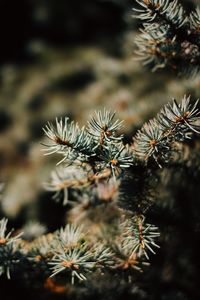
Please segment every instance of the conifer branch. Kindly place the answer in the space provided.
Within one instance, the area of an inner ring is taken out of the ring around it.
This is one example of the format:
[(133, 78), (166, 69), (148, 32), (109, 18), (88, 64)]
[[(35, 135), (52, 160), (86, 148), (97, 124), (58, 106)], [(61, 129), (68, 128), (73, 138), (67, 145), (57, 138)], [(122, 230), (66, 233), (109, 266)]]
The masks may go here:
[(140, 19), (143, 23), (141, 33), (136, 40), (136, 44), (138, 49), (136, 52), (145, 65), (149, 65), (152, 70), (154, 71), (165, 68), (165, 69), (172, 70), (179, 74), (183, 74), (196, 75), (200, 69), (200, 33), (199, 28), (200, 18), (199, 9), (191, 13), (189, 17), (187, 15), (179, 1), (177, 0), (170, 1), (158, 0), (138, 0), (137, 2), (141, 7), (141, 9), (133, 8), (136, 13), (136, 18)]
[(117, 130), (121, 129), (122, 123), (117, 120), (113, 121), (115, 114), (105, 110), (102, 112), (96, 112), (96, 116), (91, 118), (91, 119), (88, 123), (88, 127), (85, 131), (85, 128), (79, 129), (78, 125), (72, 122), (68, 125), (68, 118), (65, 118), (65, 121), (56, 119), (56, 126), (50, 123), (48, 123), (44, 129), (45, 135), (51, 140), (51, 144), (45, 145), (47, 148), (47, 154), (51, 154), (58, 153), (63, 155), (65, 157), (59, 162), (66, 161), (70, 164), (75, 162), (86, 163), (92, 167), (94, 174), (102, 171), (107, 167), (111, 169), (114, 176), (115, 176), (115, 170), (129, 167), (132, 163), (132, 159), (125, 149), (124, 145), (122, 143), (123, 135), (117, 136), (116, 134)]
[(0, 276), (5, 273), (8, 279), (10, 279), (11, 275), (11, 269), (13, 272), (13, 267), (17, 265), (19, 263), (20, 259), (21, 258), (19, 253), (17, 250), (17, 245), (19, 241), (21, 234), (16, 235), (12, 235), (13, 231), (14, 230), (12, 230), (7, 233), (7, 224), (8, 220), (4, 218), (0, 221)]
[[(156, 164), (148, 164), (153, 158), (159, 167), (168, 166), (173, 159), (173, 155), (176, 150), (175, 144), (185, 141), (200, 133), (200, 112), (198, 106), (198, 101), (193, 102), (190, 97), (184, 96), (179, 104), (175, 99), (163, 107), (156, 117), (143, 125), (133, 138), (133, 145), (127, 145), (123, 143), (122, 135), (118, 135), (117, 129), (121, 129), (121, 121), (114, 121), (114, 115), (108, 111), (97, 112), (88, 124), (87, 128), (79, 129), (79, 124), (69, 123), (67, 118), (56, 121), (56, 125), (49, 123), (44, 130), (51, 142), (47, 149), (48, 154), (57, 153), (64, 156), (64, 161), (70, 162), (71, 166), (60, 167), (52, 173), (51, 179), (46, 185), (47, 190), (56, 192), (56, 196), (64, 192), (63, 204), (68, 204), (67, 209), (76, 209), (79, 215), (80, 206), (84, 211), (85, 217), (91, 217), (95, 209), (103, 210), (98, 216), (98, 229), (95, 233), (95, 237), (88, 236), (88, 229), (74, 224), (68, 224), (64, 227), (52, 233), (44, 234), (34, 240), (26, 239), (19, 241), (19, 235), (13, 236), (12, 231), (7, 233), (7, 219), (0, 220), (0, 274), (6, 274), (9, 279), (11, 273), (15, 274), (17, 268), (28, 268), (36, 278), (40, 277), (45, 281), (49, 276), (54, 277), (58, 280), (70, 282), (74, 284), (78, 281), (86, 281), (93, 272), (122, 274), (130, 279), (136, 270), (142, 271), (144, 265), (148, 265), (150, 254), (155, 254), (155, 249), (159, 247), (159, 230), (155, 225), (147, 223), (145, 214), (150, 206), (148, 202), (148, 186), (145, 181), (150, 182), (151, 178), (143, 178), (145, 173), (152, 177), (158, 169)], [(131, 194), (124, 196), (118, 192), (126, 177), (138, 201), (131, 198)], [(105, 235), (101, 226), (110, 224), (111, 219), (115, 224), (115, 230), (109, 235)], [(107, 215), (105, 209), (110, 210), (111, 215), (106, 221)], [(135, 203), (130, 207), (128, 202), (135, 200)], [(93, 217), (89, 222), (95, 222)], [(135, 188), (143, 182), (142, 186)]]
[(153, 157), (157, 163), (161, 166), (159, 162), (168, 162), (173, 152), (174, 142), (182, 142), (186, 140), (191, 138), (191, 134), (197, 133), (198, 135), (200, 132), (200, 127), (199, 123), (200, 119), (200, 112), (197, 107), (198, 103), (198, 99), (195, 104), (191, 104), (190, 97), (184, 96), (180, 104), (174, 99), (172, 103), (165, 105), (158, 114), (156, 118), (143, 125), (142, 129), (138, 131), (134, 139), (134, 145), (133, 143), (134, 150), (138, 156), (146, 160), (147, 160), (151, 157)]

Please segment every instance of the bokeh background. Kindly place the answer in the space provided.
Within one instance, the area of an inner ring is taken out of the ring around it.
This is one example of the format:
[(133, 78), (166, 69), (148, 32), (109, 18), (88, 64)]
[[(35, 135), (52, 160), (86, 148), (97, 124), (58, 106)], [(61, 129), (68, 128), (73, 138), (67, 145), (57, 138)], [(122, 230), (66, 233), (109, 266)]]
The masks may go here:
[[(173, 75), (163, 73), (155, 74), (145, 68), (136, 60), (134, 40), (138, 32), (138, 23), (133, 17), (132, 7), (136, 4), (134, 0), (34, 0), (0, 0), (0, 156), (0, 183), (4, 183), (0, 204), (0, 216), (7, 216), (14, 227), (21, 228), (30, 220), (36, 220), (45, 225), (48, 232), (62, 226), (64, 220), (63, 208), (53, 201), (50, 193), (44, 191), (44, 182), (48, 180), (51, 171), (58, 159), (56, 155), (52, 157), (43, 155), (41, 143), (45, 142), (42, 127), (49, 121), (53, 121), (57, 117), (68, 116), (83, 125), (94, 110), (105, 107), (116, 112), (117, 118), (124, 119), (125, 141), (130, 142), (132, 136), (141, 125), (159, 111), (160, 107), (174, 97), (180, 100), (185, 93), (190, 94), (195, 98), (200, 97), (200, 78), (177, 78)], [(192, 9), (199, 1), (185, 0), (181, 1), (188, 10)]]

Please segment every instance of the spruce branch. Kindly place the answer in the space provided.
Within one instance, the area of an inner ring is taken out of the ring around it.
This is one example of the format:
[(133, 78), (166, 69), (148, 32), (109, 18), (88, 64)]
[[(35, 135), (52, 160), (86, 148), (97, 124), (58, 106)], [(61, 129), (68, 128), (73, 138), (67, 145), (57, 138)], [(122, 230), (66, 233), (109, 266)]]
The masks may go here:
[(182, 134), (184, 139), (184, 134), (190, 131), (200, 134), (200, 126), (197, 122), (200, 118), (200, 112), (198, 108), (197, 108), (199, 101), (198, 99), (195, 103), (196, 104), (192, 104), (190, 100), (190, 96), (185, 95), (180, 104), (179, 105), (175, 99), (173, 99), (173, 104), (167, 103), (169, 104), (165, 105), (158, 115), (158, 121), (166, 132), (170, 130), (177, 134), (177, 133)]
[[(55, 192), (52, 198), (57, 202), (61, 202), (64, 206), (68, 204), (73, 206), (73, 201), (74, 199), (77, 203), (81, 197), (85, 196), (88, 190), (88, 199), (89, 197), (92, 203), (95, 198), (97, 200), (97, 198), (104, 201), (110, 201), (118, 190), (118, 185), (117, 180), (112, 180), (111, 176), (112, 174), (110, 168), (104, 168), (102, 172), (99, 172), (94, 174), (91, 170), (91, 168), (87, 169), (86, 166), (82, 166), (82, 168), (77, 168), (77, 166), (69, 166), (66, 168), (59, 166), (56, 170), (52, 171), (49, 181), (44, 184), (45, 189), (48, 191)], [(96, 196), (91, 198), (91, 188)], [(96, 205), (98, 201), (100, 204), (100, 200), (94, 202), (96, 203)]]
[(50, 121), (43, 129), (45, 133), (52, 143), (48, 144), (43, 144), (47, 147), (43, 150), (47, 151), (46, 156), (57, 152), (58, 153), (63, 155), (64, 157), (59, 163), (66, 160), (68, 163), (72, 163), (76, 159), (82, 161), (87, 160), (87, 156), (94, 155), (93, 149), (94, 145), (92, 144), (92, 140), (86, 132), (83, 127), (81, 130), (78, 125), (73, 122), (69, 123), (69, 118), (61, 119), (60, 120), (56, 119), (56, 123), (55, 127)]
[(145, 160), (149, 160), (147, 159), (152, 156), (158, 164), (158, 157), (161, 153), (162, 159), (165, 160), (168, 158), (169, 150), (170, 150), (168, 140), (163, 136), (163, 132), (161, 128), (160, 129), (159, 124), (156, 119), (154, 119), (149, 121), (149, 122), (144, 124), (141, 130), (139, 130), (134, 138), (134, 150), (138, 156), (144, 158)]
[[(89, 217), (95, 208), (101, 209), (100, 205), (104, 202), (104, 207), (112, 206), (113, 213), (112, 218), (116, 220), (123, 211), (127, 220), (124, 225), (120, 223), (121, 230), (108, 239), (99, 233), (102, 226), (98, 224), (97, 236), (94, 240), (88, 239), (86, 230), (75, 225), (68, 225), (54, 233), (49, 246), (44, 246), (43, 258), (47, 266), (52, 272), (52, 276), (58, 276), (58, 279), (67, 277), (74, 285), (75, 279), (83, 281), (94, 271), (122, 271), (124, 275), (132, 276), (132, 270), (142, 270), (142, 265), (146, 264), (150, 253), (155, 254), (155, 248), (160, 248), (156, 241), (160, 234), (156, 226), (146, 223), (144, 215), (149, 207), (149, 185), (143, 183), (139, 189), (140, 193), (133, 209), (127, 208), (126, 203), (119, 208), (117, 201), (109, 201), (116, 198), (120, 186), (127, 174), (131, 175), (130, 180), (137, 177), (135, 185), (139, 182), (144, 181), (143, 174), (155, 175), (157, 169), (153, 163), (150, 169), (146, 162), (153, 158), (159, 167), (169, 164), (176, 149), (175, 144), (186, 140), (199, 133), (199, 118), (198, 100), (194, 104), (190, 98), (185, 95), (179, 104), (175, 99), (163, 107), (156, 117), (145, 124), (134, 136), (134, 145), (123, 145), (122, 135), (117, 136), (117, 130), (121, 128), (121, 121), (113, 121), (114, 115), (109, 111), (97, 112), (88, 123), (87, 129), (82, 128), (83, 135), (89, 136), (86, 160), (82, 161), (78, 158), (72, 161), (73, 165), (60, 168), (53, 172), (50, 181), (47, 185), (47, 189), (59, 193), (64, 191), (65, 197), (64, 203), (72, 204), (75, 214), (81, 215), (80, 206), (85, 218)], [(59, 136), (63, 140), (71, 135), (71, 127), (61, 122), (56, 130), (52, 130), (54, 136)], [(73, 143), (73, 150), (78, 156), (84, 154), (78, 152), (81, 148), (75, 148), (80, 131), (76, 129), (69, 149)], [(59, 148), (58, 153), (65, 151), (64, 156), (68, 159), (69, 152), (64, 148)], [(100, 212), (98, 222), (105, 222), (104, 216)], [(71, 201), (66, 196), (70, 190)], [(121, 201), (127, 201), (126, 197), (122, 197)], [(92, 216), (90, 223), (95, 222)], [(128, 170), (124, 174), (122, 170)], [(138, 175), (133, 173), (139, 171)], [(72, 211), (72, 221), (74, 216)]]
[(49, 259), (52, 258), (53, 254), (53, 250), (56, 246), (56, 242), (54, 234), (45, 234), (47, 235), (43, 235), (32, 241), (31, 243), (27, 244), (26, 245), (25, 249), (29, 258), (30, 259), (36, 261), (34, 262), (47, 261), (47, 263)]
[(143, 125), (142, 129), (138, 131), (134, 139), (134, 143), (133, 145), (135, 153), (140, 157), (147, 160), (152, 156), (161, 168), (159, 161), (168, 162), (170, 158), (173, 153), (174, 142), (182, 142), (190, 138), (193, 133), (200, 134), (200, 127), (199, 123), (200, 119), (200, 112), (197, 107), (198, 103), (198, 99), (194, 104), (191, 103), (191, 99), (185, 95), (179, 105), (174, 98), (172, 104), (170, 103), (164, 106), (158, 114), (156, 118)]
[(141, 7), (141, 9), (134, 9), (137, 13), (136, 18), (139, 18), (143, 22), (141, 30), (141, 33), (136, 40), (136, 44), (138, 49), (136, 52), (139, 58), (143, 61), (144, 65), (148, 65), (154, 71), (165, 68), (165, 69), (172, 70), (179, 74), (196, 75), (200, 69), (200, 32), (199, 30), (200, 16), (198, 8), (188, 16), (182, 7), (178, 0), (171, 1), (157, 0), (138, 0), (137, 2)]
[(140, 262), (137, 258), (137, 254), (133, 252), (132, 248), (132, 244), (127, 241), (123, 240), (122, 240), (120, 241), (119, 241), (112, 246), (113, 251), (115, 254), (115, 265), (114, 267), (118, 270), (122, 270), (122, 271), (130, 273), (130, 271), (142, 271)]
[(93, 180), (94, 182), (94, 176), (92, 177), (90, 173), (86, 170), (83, 168), (81, 169), (76, 166), (69, 166), (66, 168), (60, 166), (55, 170), (51, 172), (51, 176), (48, 183), (47, 181), (44, 185), (44, 186), (47, 191), (55, 192), (54, 196), (52, 197), (57, 201), (59, 201), (62, 197), (62, 201), (63, 205), (64, 205), (68, 204), (69, 200), (69, 189), (75, 189), (83, 187), (90, 185)]
[(92, 255), (85, 245), (75, 248), (71, 248), (67, 250), (65, 250), (64, 246), (60, 243), (59, 247), (59, 251), (55, 252), (53, 258), (49, 263), (52, 267), (52, 273), (51, 277), (52, 277), (62, 272), (63, 272), (70, 275), (71, 279), (71, 283), (74, 284), (75, 280), (75, 278), (77, 278), (81, 281), (86, 279), (86, 274), (91, 271), (94, 267), (95, 262), (92, 259)]
[(190, 26), (191, 30), (193, 30), (195, 32), (199, 32), (200, 30), (200, 8), (198, 7), (195, 11), (190, 14), (189, 18), (190, 22)]
[(65, 227), (58, 230), (56, 234), (56, 238), (61, 242), (65, 249), (70, 249), (75, 247), (79, 245), (83, 242), (85, 236), (83, 230), (83, 226), (77, 226), (73, 224), (67, 224)]
[[(43, 288), (63, 293), (68, 292), (68, 288), (76, 290), (70, 284), (74, 285), (76, 281), (83, 282), (93, 276), (92, 280), (87, 282), (91, 293), (92, 281), (97, 281), (105, 275), (104, 284), (110, 274), (114, 280), (120, 279), (120, 286), (127, 286), (138, 271), (142, 272), (144, 265), (149, 265), (149, 258), (160, 248), (159, 243), (160, 233), (158, 227), (147, 222), (146, 213), (155, 200), (155, 189), (162, 201), (165, 197), (164, 192), (158, 183), (162, 183), (162, 176), (169, 175), (168, 181), (173, 180), (171, 197), (176, 193), (182, 195), (182, 190), (175, 191), (177, 180), (182, 174), (171, 175), (164, 171), (176, 172), (175, 168), (181, 166), (184, 172), (190, 164), (191, 169), (189, 174), (195, 171), (195, 180), (199, 173), (199, 149), (195, 149), (191, 161), (187, 160), (187, 166), (176, 162), (175, 152), (180, 151), (179, 144), (200, 134), (200, 113), (198, 100), (194, 103), (191, 98), (185, 95), (179, 103), (175, 98), (163, 107), (156, 117), (146, 122), (133, 138), (133, 145), (126, 145), (121, 134), (122, 122), (115, 119), (115, 114), (108, 110), (96, 111), (87, 123), (86, 127), (80, 128), (78, 124), (66, 118), (56, 118), (55, 123), (48, 122), (43, 130), (50, 143), (45, 145), (46, 155), (59, 154), (62, 158), (59, 163), (66, 163), (64, 167), (59, 167), (51, 173), (51, 177), (45, 186), (48, 191), (55, 192), (54, 199), (63, 198), (62, 202), (66, 207), (66, 216), (69, 223), (52, 233), (44, 234), (46, 228), (38, 223), (27, 223), (24, 227), (25, 232), (21, 239), (11, 231), (7, 230), (7, 219), (0, 220), (0, 274), (10, 279), (10, 274), (22, 273), (21, 277), (40, 284)], [(178, 0), (136, 0), (141, 9), (134, 9), (142, 23), (140, 35), (136, 41), (138, 48), (137, 52), (144, 64), (150, 66), (154, 72), (159, 69), (171, 69), (180, 74), (195, 74), (200, 71), (200, 10), (196, 9), (188, 16)], [(137, 295), (137, 280), (136, 285), (131, 289), (131, 293)], [(190, 143), (184, 143), (181, 148), (191, 147)], [(195, 193), (188, 189), (188, 194), (192, 198)], [(189, 149), (184, 163), (191, 154)], [(85, 293), (86, 285), (81, 284), (82, 289)], [(144, 298), (142, 294), (138, 298), (147, 299), (144, 292)], [(161, 168), (167, 166), (164, 170), (159, 170), (157, 166)], [(127, 279), (121, 281), (122, 275)], [(120, 190), (124, 183), (124, 189)]]
[(186, 17), (184, 13), (184, 11), (182, 7), (178, 2), (178, 0), (171, 1), (169, 0), (136, 0), (136, 1), (141, 7), (141, 9), (138, 9), (134, 8), (133, 10), (137, 12), (136, 18), (138, 18), (143, 21), (159, 23), (171, 26), (171, 27), (178, 28), (182, 27), (185, 23), (186, 21)]
[(140, 215), (135, 217), (134, 217), (132, 221), (128, 224), (127, 229), (127, 241), (129, 241), (129, 246), (130, 248), (132, 244), (132, 249), (133, 253), (136, 253), (138, 257), (140, 257), (145, 256), (149, 261), (149, 257), (148, 253), (150, 252), (154, 254), (155, 254), (154, 248), (160, 248), (160, 247), (155, 241), (160, 235), (160, 234), (157, 227), (153, 225), (149, 224), (145, 224), (145, 220), (144, 216)]
[(96, 264), (95, 264), (97, 268), (102, 270), (104, 268), (112, 268), (114, 264), (114, 260), (115, 258), (114, 253), (111, 248), (107, 246), (101, 241), (102, 242), (97, 242), (93, 248), (94, 249), (93, 252), (94, 259), (96, 262)]
[(17, 248), (21, 233), (16, 235), (12, 235), (13, 231), (14, 230), (7, 232), (7, 227), (8, 219), (4, 218), (0, 220), (0, 276), (5, 273), (8, 279), (10, 279), (10, 273), (13, 269), (16, 264), (18, 264), (21, 258), (20, 253), (19, 253)]
[(131, 155), (123, 144), (117, 144), (119, 145), (114, 145), (111, 147), (107, 149), (106, 147), (104, 150), (100, 155), (101, 160), (102, 158), (103, 164), (103, 169), (107, 168), (107, 167), (111, 169), (114, 177), (115, 177), (117, 171), (118, 171), (125, 168), (129, 168), (133, 163), (133, 156)]
[[(106, 168), (110, 168), (115, 177), (115, 170), (129, 167), (132, 163), (132, 158), (126, 150), (122, 142), (123, 135), (117, 136), (116, 134), (117, 130), (121, 129), (122, 123), (118, 120), (113, 121), (115, 114), (105, 109), (102, 111), (96, 112), (96, 114), (88, 123), (87, 129), (84, 128), (80, 129), (78, 124), (68, 123), (68, 118), (58, 120), (56, 118), (56, 125), (49, 123), (43, 129), (48, 138), (51, 140), (51, 144), (47, 145), (47, 154), (59, 153), (65, 157), (60, 162), (66, 161), (70, 164), (74, 163), (78, 161), (79, 165), (88, 164), (92, 169), (94, 174), (101, 172)], [(60, 179), (59, 176), (52, 175), (57, 183)], [(50, 184), (49, 189), (55, 189)]]
[(114, 122), (115, 113), (112, 113), (104, 108), (103, 112), (99, 111), (95, 113), (95, 117), (92, 117), (90, 121), (88, 121), (88, 126), (87, 130), (90, 135), (94, 138), (98, 146), (104, 146), (105, 143), (110, 142), (118, 142), (122, 140), (122, 136), (116, 136), (116, 132), (122, 128), (122, 121), (116, 120)]

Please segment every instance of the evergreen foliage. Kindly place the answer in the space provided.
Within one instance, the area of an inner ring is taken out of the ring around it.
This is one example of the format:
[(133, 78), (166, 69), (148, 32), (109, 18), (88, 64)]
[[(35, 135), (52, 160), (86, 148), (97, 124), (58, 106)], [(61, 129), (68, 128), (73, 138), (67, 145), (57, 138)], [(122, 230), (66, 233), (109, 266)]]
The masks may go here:
[[(172, 238), (172, 248), (176, 244), (175, 240), (181, 227), (189, 243), (193, 242), (190, 237), (190, 231), (199, 232), (199, 223), (192, 224), (191, 218), (199, 213), (195, 208), (188, 210), (189, 225), (181, 223), (181, 211), (177, 209), (175, 199), (181, 200), (182, 209), (187, 210), (189, 204), (184, 202), (184, 193), (188, 194), (186, 199), (195, 198), (198, 193), (199, 163), (199, 152), (200, 116), (199, 101), (190, 95), (185, 95), (179, 100), (174, 98), (160, 109), (155, 117), (146, 122), (128, 137), (122, 121), (115, 118), (116, 113), (106, 109), (95, 111), (85, 126), (81, 127), (67, 116), (58, 118), (53, 122), (48, 122), (43, 128), (46, 141), (43, 145), (44, 154), (58, 157), (58, 163), (44, 184), (45, 189), (65, 212), (64, 225), (59, 229), (51, 230), (38, 221), (29, 222), (22, 228), (22, 232), (10, 230), (7, 217), (0, 220), (0, 277), (6, 280), (26, 281), (27, 285), (39, 292), (47, 291), (59, 295), (63, 295), (64, 299), (72, 298), (77, 290), (79, 300), (84, 295), (90, 300), (98, 288), (103, 290), (99, 294), (103, 295), (105, 286), (110, 294), (105, 299), (112, 299), (115, 290), (131, 296), (139, 300), (157, 300), (144, 292), (145, 286), (141, 279), (151, 267), (157, 254), (163, 252), (171, 260), (178, 259), (167, 246)], [(136, 0), (138, 7), (134, 8), (137, 17), (142, 23), (141, 33), (136, 42), (142, 61), (155, 71), (162, 69), (174, 70), (178, 74), (196, 75), (200, 70), (200, 13), (199, 8), (187, 15), (179, 0)], [(168, 213), (172, 223), (177, 224), (178, 229), (173, 231), (164, 217)], [(177, 253), (183, 261), (180, 253), (188, 250), (177, 243)], [(176, 300), (192, 300), (181, 295)], [(161, 218), (165, 221), (163, 226), (158, 226)], [(172, 200), (169, 204), (164, 203), (165, 198)]]
[[(160, 248), (159, 243), (160, 232), (156, 226), (146, 222), (145, 215), (151, 206), (146, 185), (137, 200), (135, 208), (129, 206), (130, 199), (123, 197), (123, 193), (118, 193), (124, 181), (128, 180), (130, 186), (139, 180), (135, 173), (136, 168), (150, 170), (151, 176), (156, 178), (156, 170), (165, 166), (171, 166), (178, 161), (176, 155), (180, 151), (177, 145), (193, 137), (199, 133), (200, 121), (198, 101), (193, 103), (190, 97), (184, 96), (179, 104), (175, 99), (163, 107), (156, 117), (143, 125), (133, 138), (133, 143), (128, 145), (123, 143), (123, 135), (118, 133), (121, 128), (122, 123), (114, 119), (115, 114), (107, 110), (99, 111), (92, 117), (87, 126), (80, 129), (78, 125), (68, 119), (56, 119), (55, 124), (49, 123), (45, 126), (44, 131), (50, 142), (46, 144), (48, 154), (57, 153), (63, 157), (61, 161), (64, 165), (53, 172), (50, 181), (46, 185), (47, 190), (55, 192), (56, 199), (61, 201), (67, 208), (74, 219), (72, 211), (76, 210), (79, 215), (80, 207), (84, 209), (88, 219), (95, 214), (95, 209), (100, 208), (100, 223), (97, 227), (97, 232), (88, 232), (89, 228), (74, 224), (69, 224), (59, 230), (32, 240), (27, 236), (27, 240), (19, 240), (19, 235), (7, 234), (7, 219), (2, 219), (0, 225), (0, 250), (1, 274), (6, 273), (9, 279), (11, 270), (14, 275), (16, 265), (22, 269), (26, 261), (34, 274), (36, 268), (42, 272), (46, 281), (48, 276), (55, 277), (59, 284), (65, 281), (74, 285), (78, 281), (86, 281), (92, 272), (108, 273), (123, 273), (130, 281), (136, 270), (141, 272), (146, 264), (147, 267), (151, 255)], [(112, 209), (107, 220), (103, 210)], [(110, 220), (115, 224), (113, 231), (109, 232)], [(42, 229), (38, 223), (34, 231)], [(29, 231), (27, 226), (25, 232), (24, 239)], [(144, 175), (141, 171), (141, 180)]]
[(143, 62), (148, 65), (154, 71), (165, 68), (174, 71), (179, 74), (198, 74), (200, 67), (200, 29), (199, 31), (200, 18), (199, 7), (188, 15), (182, 6), (181, 1), (175, 0), (136, 0), (140, 8), (133, 8), (137, 15), (135, 15), (142, 23), (141, 33), (137, 39), (136, 42), (138, 49), (137, 53)]

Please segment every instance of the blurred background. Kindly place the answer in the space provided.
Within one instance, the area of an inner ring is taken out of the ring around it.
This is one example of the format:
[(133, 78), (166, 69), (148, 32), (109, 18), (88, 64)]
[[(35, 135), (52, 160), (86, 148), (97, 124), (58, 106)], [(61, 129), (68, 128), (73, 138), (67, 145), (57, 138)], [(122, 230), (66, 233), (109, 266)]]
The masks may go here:
[[(136, 5), (134, 0), (58, 0), (0, 0), (0, 37), (1, 41), (0, 52), (0, 183), (4, 183), (0, 204), (0, 216), (7, 216), (14, 227), (21, 228), (30, 220), (37, 220), (46, 226), (48, 230), (54, 230), (63, 224), (63, 208), (52, 200), (52, 195), (44, 191), (43, 183), (48, 180), (51, 171), (58, 161), (58, 157), (44, 156), (41, 143), (45, 142), (42, 127), (49, 121), (53, 121), (57, 117), (68, 116), (83, 125), (94, 110), (105, 107), (116, 112), (117, 118), (125, 120), (124, 124), (125, 138), (127, 142), (131, 142), (131, 137), (142, 124), (157, 113), (161, 106), (175, 97), (179, 100), (185, 93), (190, 94), (196, 99), (200, 96), (200, 78), (177, 78), (169, 74), (155, 74), (145, 68), (136, 60), (134, 40), (138, 32), (138, 23), (133, 17), (132, 7)], [(183, 0), (182, 2), (188, 10), (192, 9), (199, 1)], [(53, 212), (50, 219), (47, 210)]]

